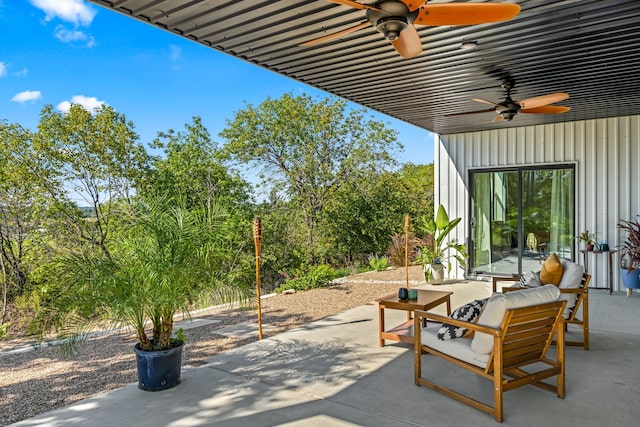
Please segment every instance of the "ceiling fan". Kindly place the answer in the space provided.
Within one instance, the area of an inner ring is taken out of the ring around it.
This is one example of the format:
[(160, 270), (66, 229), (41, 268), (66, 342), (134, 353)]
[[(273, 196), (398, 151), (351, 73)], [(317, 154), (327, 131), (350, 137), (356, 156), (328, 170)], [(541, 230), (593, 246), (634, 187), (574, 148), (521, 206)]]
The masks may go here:
[(510, 93), (515, 84), (512, 82), (504, 82), (501, 86), (507, 93), (505, 100), (499, 103), (496, 103), (477, 98), (473, 98), (474, 101), (491, 105), (493, 108), (487, 109), (446, 115), (447, 117), (452, 116), (458, 116), (490, 112), (496, 112), (498, 115), (491, 121), (496, 122), (504, 120), (510, 121), (519, 113), (542, 114), (557, 114), (569, 112), (570, 107), (549, 105), (569, 98), (569, 94), (562, 92), (534, 97), (518, 101), (513, 101)]
[(414, 25), (445, 26), (470, 25), (487, 23), (508, 20), (516, 16), (520, 10), (520, 5), (508, 3), (443, 3), (426, 5), (427, 0), (380, 0), (373, 4), (366, 4), (348, 0), (325, 0), (333, 3), (350, 7), (357, 9), (366, 10), (366, 20), (355, 26), (314, 39), (301, 44), (301, 46), (312, 46), (342, 37), (356, 31), (372, 25), (390, 41), (398, 53), (404, 58), (412, 58), (422, 53), (422, 44), (418, 33)]

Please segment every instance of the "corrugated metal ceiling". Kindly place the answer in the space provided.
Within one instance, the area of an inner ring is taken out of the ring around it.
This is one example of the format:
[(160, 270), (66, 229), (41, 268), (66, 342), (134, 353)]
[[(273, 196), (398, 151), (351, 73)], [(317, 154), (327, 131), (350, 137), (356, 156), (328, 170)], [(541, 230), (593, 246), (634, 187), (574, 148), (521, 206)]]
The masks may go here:
[[(417, 27), (425, 51), (419, 57), (402, 59), (383, 36), (370, 26), (342, 38), (311, 47), (301, 47), (300, 43), (358, 24), (364, 20), (365, 11), (320, 0), (90, 0), (96, 3), (295, 79), (436, 133), (444, 134), (588, 119), (640, 114), (640, 0), (553, 0), (493, 1), (520, 4), (521, 13), (507, 22), (458, 27)], [(444, 115), (491, 108), (471, 100), (476, 97), (499, 103), (506, 95), (500, 84), (509, 78), (516, 83), (511, 97), (516, 100), (558, 92), (568, 92), (572, 97), (557, 104), (571, 107), (571, 112), (555, 115), (519, 114), (510, 122), (491, 123), (495, 113), (448, 117)], [(479, 44), (472, 50), (461, 50), (460, 43), (474, 41)], [(366, 0), (361, 3), (376, 4), (374, 0)], [(429, 4), (451, 2), (432, 0)]]

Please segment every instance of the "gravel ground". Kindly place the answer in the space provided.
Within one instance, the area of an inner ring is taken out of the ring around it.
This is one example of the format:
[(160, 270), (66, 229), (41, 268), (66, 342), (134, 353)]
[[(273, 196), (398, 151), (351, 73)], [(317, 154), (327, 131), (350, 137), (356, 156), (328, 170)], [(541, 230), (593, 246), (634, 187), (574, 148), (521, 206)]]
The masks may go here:
[[(137, 381), (133, 348), (136, 342), (130, 334), (110, 334), (88, 340), (79, 346), (77, 354), (70, 358), (64, 358), (56, 347), (41, 347), (34, 350), (20, 353), (7, 353), (12, 347), (25, 344), (20, 340), (0, 341), (0, 425), (4, 426)], [(282, 294), (261, 300), (262, 324), (269, 324), (273, 329), (263, 331), (264, 338), (370, 302), (380, 297), (396, 292), (399, 286), (406, 282), (406, 273), (404, 267), (382, 272), (370, 272), (348, 277), (339, 283), (323, 288), (288, 294)], [(194, 318), (216, 319), (221, 322), (185, 330), (187, 341), (183, 355), (183, 365), (201, 366), (206, 359), (219, 353), (254, 341), (258, 338), (236, 339), (216, 334), (216, 329), (233, 324), (257, 319), (257, 310), (219, 309), (200, 311)], [(409, 278), (411, 285), (424, 281), (420, 266), (409, 267)]]

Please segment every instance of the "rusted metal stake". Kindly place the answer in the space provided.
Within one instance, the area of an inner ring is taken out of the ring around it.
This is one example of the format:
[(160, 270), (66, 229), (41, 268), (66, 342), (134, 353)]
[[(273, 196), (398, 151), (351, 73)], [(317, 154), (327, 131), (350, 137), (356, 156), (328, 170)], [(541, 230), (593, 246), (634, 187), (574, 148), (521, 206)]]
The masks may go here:
[(261, 247), (261, 236), (262, 232), (261, 227), (261, 221), (260, 217), (256, 217), (253, 222), (253, 234), (255, 250), (256, 264), (256, 283), (257, 303), (258, 325), (258, 335), (260, 341), (263, 337), (262, 329), (261, 306), (261, 296), (260, 273)]

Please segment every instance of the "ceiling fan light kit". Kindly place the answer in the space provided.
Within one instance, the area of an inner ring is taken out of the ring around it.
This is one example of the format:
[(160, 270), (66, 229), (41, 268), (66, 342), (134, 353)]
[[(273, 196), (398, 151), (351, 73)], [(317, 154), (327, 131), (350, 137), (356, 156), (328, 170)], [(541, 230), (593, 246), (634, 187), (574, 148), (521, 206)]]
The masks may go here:
[(401, 32), (407, 29), (408, 24), (404, 19), (395, 17), (384, 17), (377, 21), (376, 25), (376, 29), (383, 34), (386, 39), (390, 41), (394, 41), (398, 39)]
[(407, 29), (408, 25), (412, 23), (416, 14), (411, 14), (408, 7), (400, 1), (388, 0), (375, 5), (379, 8), (375, 10), (371, 9), (367, 10), (366, 15), (367, 20), (374, 25), (378, 32), (382, 33), (387, 40), (394, 41), (398, 39), (401, 32)]

